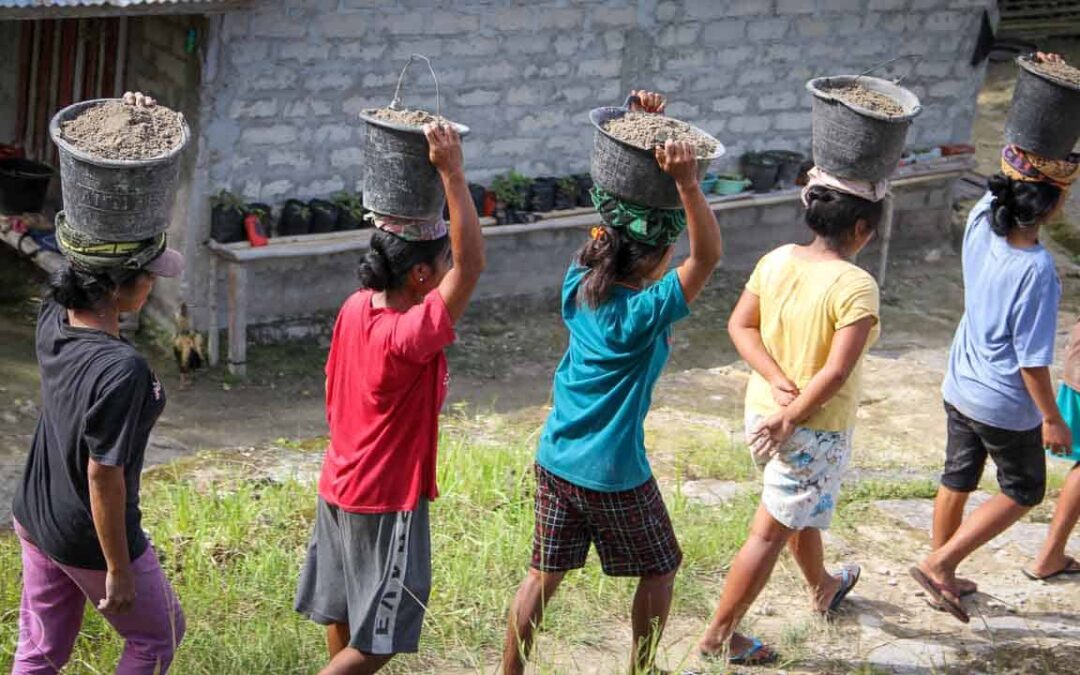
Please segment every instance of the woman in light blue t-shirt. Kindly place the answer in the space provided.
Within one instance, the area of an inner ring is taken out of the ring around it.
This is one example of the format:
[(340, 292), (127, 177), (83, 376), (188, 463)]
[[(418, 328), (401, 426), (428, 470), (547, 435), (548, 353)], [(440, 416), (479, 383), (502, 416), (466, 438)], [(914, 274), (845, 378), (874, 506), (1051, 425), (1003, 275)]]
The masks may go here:
[[(969, 555), (1016, 522), (1045, 496), (1046, 477), (1044, 448), (1060, 451), (1071, 446), (1071, 437), (1056, 404), (1050, 376), (1061, 288), (1052, 256), (1039, 242), (1040, 227), (1059, 209), (1067, 188), (1080, 170), (1075, 160), (1048, 160), (1012, 145), (1002, 152), (1001, 172), (989, 178), (989, 192), (975, 205), (969, 218), (963, 241), (964, 314), (955, 334), (943, 387), (948, 433), (945, 465), (935, 504), (932, 535), (934, 551), (909, 572), (941, 608), (963, 622), (970, 620), (960, 598), (978, 590), (973, 582), (956, 576), (957, 566)], [(977, 488), (988, 456), (995, 461), (1000, 491), (964, 520), (963, 515), (968, 495)]]

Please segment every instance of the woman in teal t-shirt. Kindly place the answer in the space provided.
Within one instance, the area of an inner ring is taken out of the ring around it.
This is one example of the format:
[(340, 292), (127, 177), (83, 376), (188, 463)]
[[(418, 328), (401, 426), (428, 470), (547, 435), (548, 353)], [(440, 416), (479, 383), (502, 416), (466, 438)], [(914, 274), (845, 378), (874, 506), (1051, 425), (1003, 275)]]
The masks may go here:
[[(570, 334), (569, 346), (556, 371), (553, 386), (554, 405), (540, 440), (535, 469), (537, 480), (532, 568), (519, 589), (511, 608), (503, 660), (504, 675), (523, 674), (535, 626), (566, 572), (583, 566), (591, 546), (595, 544), (605, 575), (640, 577), (633, 607), (634, 672), (648, 672), (652, 666), (651, 656), (670, 609), (674, 577), (682, 557), (669, 517), (645, 455), (643, 423), (651, 401), (652, 389), (670, 353), (671, 324), (689, 315), (688, 303), (701, 292), (721, 254), (719, 227), (698, 183), (696, 159), (691, 145), (669, 141), (655, 152), (660, 167), (674, 178), (685, 210), (651, 209), (622, 201), (595, 187), (591, 197), (605, 225), (596, 228), (566, 275), (562, 292), (562, 315)], [(691, 256), (676, 270), (668, 271), (675, 241), (688, 224)], [(639, 111), (662, 112), (664, 101), (658, 93), (634, 92), (640, 100)]]

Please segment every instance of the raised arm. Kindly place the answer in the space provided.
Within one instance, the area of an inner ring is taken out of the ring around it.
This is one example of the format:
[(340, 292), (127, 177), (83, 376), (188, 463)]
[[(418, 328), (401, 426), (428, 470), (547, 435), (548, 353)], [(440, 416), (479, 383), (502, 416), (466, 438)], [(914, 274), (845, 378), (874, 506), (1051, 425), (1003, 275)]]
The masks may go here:
[(738, 352), (748, 365), (771, 385), (772, 393), (775, 402), (782, 407), (790, 404), (799, 394), (798, 386), (790, 380), (768, 352), (762, 340), (760, 329), (760, 300), (758, 296), (748, 291), (744, 291), (731, 315), (728, 325), (728, 332)]
[(655, 153), (660, 167), (674, 179), (687, 216), (687, 226), (690, 245), (690, 256), (678, 267), (677, 272), (686, 302), (692, 302), (700, 293), (720, 259), (722, 252), (721, 236), (718, 223), (701, 190), (697, 172), (697, 161), (694, 149), (690, 143), (668, 140), (664, 146), (656, 148)]
[(429, 159), (438, 171), (446, 194), (450, 215), (449, 231), (453, 266), (438, 287), (452, 319), (457, 322), (463, 315), (485, 266), (484, 243), (477, 213), (469, 192), (464, 173), (460, 136), (452, 126), (429, 124), (424, 126), (424, 132), (429, 144)]

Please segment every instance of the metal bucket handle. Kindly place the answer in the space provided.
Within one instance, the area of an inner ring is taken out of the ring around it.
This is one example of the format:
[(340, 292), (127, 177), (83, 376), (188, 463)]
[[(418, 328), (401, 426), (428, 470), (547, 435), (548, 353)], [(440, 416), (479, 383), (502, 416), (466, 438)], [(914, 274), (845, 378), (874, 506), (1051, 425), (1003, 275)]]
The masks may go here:
[(855, 76), (856, 82), (859, 78), (868, 74), (873, 71), (902, 59), (909, 58), (914, 60), (907, 72), (902, 76), (893, 81), (893, 84), (898, 85), (912, 73), (914, 69), (921, 61), (924, 56), (917, 54), (904, 54), (880, 63), (862, 72)]
[(406, 72), (411, 64), (417, 60), (422, 60), (426, 62), (435, 84), (436, 96), (436, 116), (441, 117), (441, 100), (438, 80), (429, 58), (421, 54), (414, 53), (410, 55), (409, 59), (406, 63), (401, 72), (396, 86), (394, 96), (388, 107), (393, 110), (400, 110), (402, 103), (400, 94), (403, 82)]

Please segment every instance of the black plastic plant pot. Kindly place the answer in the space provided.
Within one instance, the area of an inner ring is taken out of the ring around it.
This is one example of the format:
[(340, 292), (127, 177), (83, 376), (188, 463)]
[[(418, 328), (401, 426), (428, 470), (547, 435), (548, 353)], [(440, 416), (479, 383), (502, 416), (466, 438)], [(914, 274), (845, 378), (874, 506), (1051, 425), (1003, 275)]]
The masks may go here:
[(20, 158), (12, 158), (0, 161), (0, 213), (11, 215), (40, 212), (44, 205), (49, 184), (55, 172), (49, 165)]
[(361, 228), (363, 224), (363, 213), (354, 213), (354, 211), (348, 208), (339, 208), (335, 229), (339, 231), (357, 230)]
[(476, 183), (469, 183), (468, 188), (475, 208), (478, 214), (482, 214), (483, 212), (486, 190), (484, 186)]
[(548, 212), (554, 210), (557, 187), (555, 178), (551, 177), (541, 177), (534, 180), (532, 184), (530, 210), (536, 212)]
[(308, 204), (311, 215), (311, 222), (310, 233), (325, 233), (332, 232), (335, 228), (338, 218), (339, 210), (336, 205), (328, 201), (317, 199), (313, 199)]
[(311, 230), (311, 210), (304, 202), (290, 198), (282, 209), (278, 224), (278, 236), (292, 236), (308, 234)]
[(246, 236), (244, 228), (245, 211), (238, 206), (231, 204), (213, 206), (211, 214), (211, 238), (220, 243), (231, 243), (245, 240)]
[(555, 210), (565, 210), (575, 208), (577, 205), (579, 191), (576, 181), (572, 187), (557, 186), (554, 206)]
[(577, 205), (580, 207), (587, 207), (592, 206), (592, 200), (590, 194), (593, 184), (593, 180), (590, 174), (578, 174), (574, 176), (579, 188), (577, 198)]
[(763, 153), (746, 153), (742, 159), (742, 172), (750, 180), (753, 191), (759, 193), (770, 192), (776, 185), (779, 172), (779, 163), (775, 158)]

